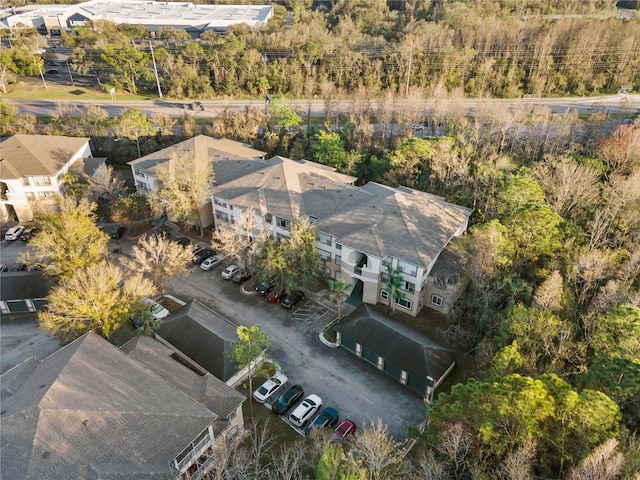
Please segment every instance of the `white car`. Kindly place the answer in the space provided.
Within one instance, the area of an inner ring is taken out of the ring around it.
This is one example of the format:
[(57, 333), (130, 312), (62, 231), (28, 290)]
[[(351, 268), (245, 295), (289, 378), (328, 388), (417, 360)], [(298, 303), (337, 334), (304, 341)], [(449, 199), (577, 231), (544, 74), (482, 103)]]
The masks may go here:
[(236, 265), (237, 264), (233, 264), (229, 266), (221, 273), (221, 277), (226, 280), (230, 279), (240, 270), (240, 266)]
[(301, 404), (294, 409), (289, 416), (289, 419), (292, 424), (298, 427), (302, 427), (322, 406), (322, 401), (320, 397), (314, 394), (311, 394), (303, 400)]
[(220, 254), (216, 254), (218, 255), (211, 256), (209, 257), (200, 264), (200, 268), (205, 271), (211, 270), (213, 268), (219, 265), (224, 259), (224, 255)]
[(162, 319), (170, 315), (170, 312), (164, 307), (150, 298), (142, 298), (143, 302), (149, 305), (152, 316), (157, 319)]
[(259, 403), (263, 403), (277, 390), (282, 386), (286, 386), (288, 382), (288, 377), (281, 372), (277, 372), (268, 380), (264, 383), (257, 389), (253, 393), (253, 397), (255, 401)]
[(26, 227), (22, 226), (18, 225), (18, 226), (11, 227), (5, 234), (5, 240), (14, 241), (20, 238)]

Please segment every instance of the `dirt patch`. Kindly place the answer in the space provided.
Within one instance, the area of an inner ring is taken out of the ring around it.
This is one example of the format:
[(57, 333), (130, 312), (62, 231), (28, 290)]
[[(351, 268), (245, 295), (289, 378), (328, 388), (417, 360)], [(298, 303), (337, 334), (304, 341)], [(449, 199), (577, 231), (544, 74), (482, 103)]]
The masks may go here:
[(130, 237), (137, 237), (153, 229), (154, 225), (150, 222), (143, 222), (141, 223), (136, 223), (130, 226), (127, 235)]

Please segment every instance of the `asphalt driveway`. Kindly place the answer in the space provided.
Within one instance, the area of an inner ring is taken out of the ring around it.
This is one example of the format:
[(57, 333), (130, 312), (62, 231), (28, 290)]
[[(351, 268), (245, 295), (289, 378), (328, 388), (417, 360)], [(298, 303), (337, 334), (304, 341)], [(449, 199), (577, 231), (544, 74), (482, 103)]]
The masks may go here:
[(257, 294), (245, 295), (239, 286), (220, 277), (223, 265), (205, 273), (195, 266), (188, 276), (172, 280), (167, 287), (169, 293), (183, 300), (196, 299), (222, 315), (236, 325), (260, 325), (261, 329), (268, 334), (272, 342), (268, 354), (279, 363), (292, 382), (301, 384), (305, 390), (305, 396), (314, 392), (322, 398), (324, 406), (332, 406), (338, 410), (341, 419), (350, 418), (360, 427), (381, 419), (387, 430), (396, 440), (407, 439), (409, 425), (421, 423), (425, 417), (425, 405), (420, 397), (363, 361), (356, 358), (340, 348), (332, 348), (323, 344), (318, 337), (322, 328), (334, 319), (336, 314), (327, 307), (326, 302), (319, 302), (312, 293), (291, 310), (267, 302), (265, 298)]

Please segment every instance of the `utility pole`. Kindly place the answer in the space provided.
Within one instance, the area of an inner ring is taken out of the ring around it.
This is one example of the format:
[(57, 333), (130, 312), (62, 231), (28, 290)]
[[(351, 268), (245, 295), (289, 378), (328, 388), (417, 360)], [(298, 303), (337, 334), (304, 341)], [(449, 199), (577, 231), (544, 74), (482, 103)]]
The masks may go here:
[(405, 92), (405, 96), (408, 96), (409, 90), (410, 80), (412, 61), (413, 37), (410, 43), (409, 59), (408, 63), (407, 74)]
[(69, 64), (67, 60), (65, 60), (65, 62), (68, 72), (69, 76), (72, 86), (76, 87), (75, 86), (71, 71)]
[(159, 79), (158, 74), (157, 67), (154, 54), (153, 48), (151, 40), (149, 42), (152, 57), (154, 72), (157, 84), (158, 94), (159, 92), (159, 98), (162, 99), (163, 97), (162, 93)]
[(39, 72), (44, 85), (44, 88), (47, 89), (48, 87), (45, 80), (42, 68), (42, 66), (39, 62), (38, 64)]

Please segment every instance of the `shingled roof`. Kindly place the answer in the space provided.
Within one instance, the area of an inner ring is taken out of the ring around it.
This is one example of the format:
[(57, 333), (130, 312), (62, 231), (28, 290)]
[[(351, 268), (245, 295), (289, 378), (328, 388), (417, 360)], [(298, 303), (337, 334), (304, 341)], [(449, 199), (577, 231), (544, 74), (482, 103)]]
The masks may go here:
[(360, 306), (336, 325), (335, 330), (341, 334), (354, 340), (358, 343), (399, 367), (408, 373), (422, 379), (431, 376), (437, 385), (455, 362), (458, 353), (437, 343), (429, 338), (386, 316), (374, 308), (362, 303)]
[(191, 152), (198, 161), (211, 161), (213, 165), (215, 182), (219, 184), (229, 182), (237, 178), (268, 166), (264, 159), (265, 152), (253, 149), (242, 143), (226, 139), (216, 139), (202, 134), (184, 141), (129, 162), (128, 164), (156, 175), (161, 168), (177, 156), (186, 152)]
[[(142, 335), (138, 335), (120, 348), (129, 354), (128, 355), (159, 375), (166, 380), (215, 413), (222, 420), (228, 418), (246, 400), (245, 396), (214, 376), (209, 373), (200, 374), (177, 361), (174, 357), (175, 353), (184, 354), (171, 346), (152, 338)], [(214, 432), (224, 428), (226, 422), (217, 421), (214, 425)], [(219, 429), (217, 424), (221, 424)]]
[(192, 300), (165, 320), (157, 333), (163, 338), (209, 372), (222, 381), (226, 381), (236, 373), (235, 363), (230, 360), (225, 353), (231, 348), (231, 342), (238, 342), (237, 327), (196, 300)]
[(0, 179), (18, 179), (24, 176), (55, 176), (65, 164), (81, 149), (88, 143), (89, 138), (60, 136), (16, 134), (3, 140), (0, 144)]
[(1, 464), (3, 478), (19, 479), (164, 478), (173, 474), (170, 463), (183, 449), (218, 418), (216, 414), (99, 336), (90, 332), (41, 361), (31, 359), (0, 376), (2, 409), (0, 420), (2, 457)]

